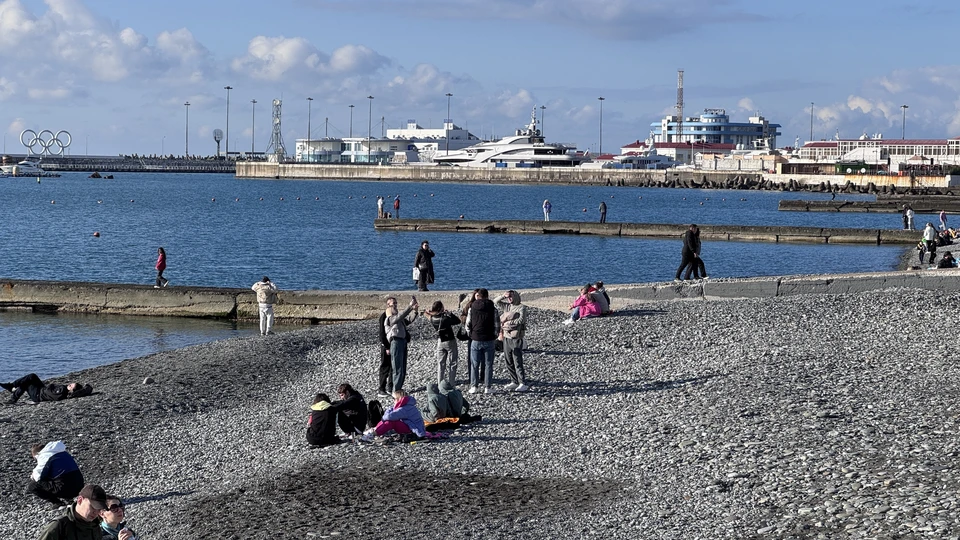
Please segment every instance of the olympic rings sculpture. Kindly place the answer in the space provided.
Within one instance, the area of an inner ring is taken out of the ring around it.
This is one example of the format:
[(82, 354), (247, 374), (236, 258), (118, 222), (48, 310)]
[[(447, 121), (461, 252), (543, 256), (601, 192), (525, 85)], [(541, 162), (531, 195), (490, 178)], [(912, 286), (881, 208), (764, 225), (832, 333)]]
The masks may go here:
[[(30, 129), (25, 129), (20, 136), (20, 142), (27, 148), (30, 155), (63, 155), (65, 149), (71, 145), (72, 141), (72, 137), (68, 131), (64, 130), (60, 130), (55, 134), (50, 130), (43, 130), (38, 133)], [(66, 135), (66, 141), (60, 139), (61, 135)], [(37, 145), (40, 149), (39, 153), (34, 149)], [(55, 146), (54, 150), (50, 149)]]

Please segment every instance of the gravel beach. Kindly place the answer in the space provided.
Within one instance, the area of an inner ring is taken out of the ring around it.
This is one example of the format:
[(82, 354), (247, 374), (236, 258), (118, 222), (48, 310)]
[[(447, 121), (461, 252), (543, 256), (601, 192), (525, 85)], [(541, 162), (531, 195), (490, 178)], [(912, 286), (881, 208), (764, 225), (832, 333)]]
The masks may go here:
[[(960, 451), (958, 342), (948, 330), (960, 296), (905, 288), (853, 295), (814, 295), (728, 301), (674, 301), (622, 307), (614, 298), (615, 315), (564, 326), (561, 313), (531, 308), (525, 356), (531, 392), (467, 396), (484, 421), (459, 429), (448, 439), (410, 444), (344, 444), (324, 449), (309, 448), (303, 435), (312, 395), (348, 380), (370, 400), (376, 385), (376, 320), (311, 328), (270, 336), (227, 340), (130, 360), (77, 373), (72, 377), (96, 386), (95, 396), (58, 403), (0, 405), (0, 539), (36, 538), (42, 524), (60, 513), (49, 504), (21, 494), (33, 463), (27, 447), (32, 443), (63, 439), (88, 479), (127, 499), (129, 524), (144, 538), (426, 538), (469, 537), (675, 539), (776, 538), (960, 538)], [(408, 384), (419, 400), (435, 371), (433, 331), (418, 320), (411, 345)], [(499, 387), (508, 382), (501, 357), (495, 367)], [(460, 378), (466, 377), (466, 364), (461, 343)]]

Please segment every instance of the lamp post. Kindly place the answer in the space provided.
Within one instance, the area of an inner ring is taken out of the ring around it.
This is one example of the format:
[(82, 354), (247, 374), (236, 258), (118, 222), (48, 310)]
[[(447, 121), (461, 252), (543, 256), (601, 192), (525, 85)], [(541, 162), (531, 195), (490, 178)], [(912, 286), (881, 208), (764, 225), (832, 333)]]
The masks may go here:
[(256, 98), (251, 100), (252, 108), (252, 117), (251, 140), (251, 158), (255, 150), (255, 106), (257, 102)]
[(190, 103), (188, 101), (184, 103), (185, 109), (185, 157), (189, 156), (189, 109)]
[(814, 102), (811, 102), (810, 131), (810, 135), (809, 140), (813, 142), (813, 130), (814, 108)]
[(353, 110), (355, 106), (351, 104), (350, 106), (349, 104), (350, 112), (350, 128), (349, 135), (352, 139), (353, 133)]
[(229, 85), (224, 87), (226, 91), (226, 123), (225, 146), (225, 152), (224, 156), (225, 160), (228, 159), (229, 153), (229, 114), (230, 92), (233, 88)]
[(545, 105), (541, 105), (540, 107), (541, 111), (541, 117), (540, 126), (541, 136), (543, 136), (544, 132), (544, 116), (546, 107)]
[(369, 100), (368, 121), (368, 133), (367, 156), (367, 163), (371, 162), (370, 161), (370, 151), (372, 128), (372, 101), (375, 97), (371, 95), (368, 95), (367, 98)]
[(305, 99), (307, 99), (308, 103), (308, 124), (307, 137), (307, 141), (308, 147), (311, 137), (311, 110), (313, 98), (309, 97)]
[(450, 134), (448, 129), (446, 129), (446, 123), (450, 121), (450, 100), (453, 94), (449, 92), (445, 94), (447, 98), (447, 116), (445, 122), (445, 128), (446, 150), (446, 154), (449, 155), (449, 140)]
[(903, 104), (905, 105), (901, 105), (902, 114), (901, 139), (904, 140), (905, 138), (905, 112), (908, 107), (909, 109), (908, 105)]
[(601, 96), (598, 99), (600, 103), (599, 114), (599, 136), (598, 155), (602, 155), (602, 118), (603, 102), (605, 98)]

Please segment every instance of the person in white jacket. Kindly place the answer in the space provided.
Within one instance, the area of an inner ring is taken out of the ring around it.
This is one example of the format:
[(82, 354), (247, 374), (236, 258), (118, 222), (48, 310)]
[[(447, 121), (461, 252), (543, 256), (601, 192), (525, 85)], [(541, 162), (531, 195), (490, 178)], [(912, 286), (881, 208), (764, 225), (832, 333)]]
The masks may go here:
[(256, 293), (259, 306), (260, 332), (263, 336), (271, 334), (274, 321), (274, 313), (273, 306), (277, 301), (277, 296), (278, 288), (267, 276), (263, 276), (262, 280), (254, 284), (252, 288)]
[(31, 447), (31, 453), (38, 463), (31, 474), (26, 491), (59, 507), (65, 504), (62, 499), (70, 500), (78, 495), (84, 486), (84, 479), (74, 458), (67, 452), (63, 441), (53, 441), (45, 445), (37, 444)]

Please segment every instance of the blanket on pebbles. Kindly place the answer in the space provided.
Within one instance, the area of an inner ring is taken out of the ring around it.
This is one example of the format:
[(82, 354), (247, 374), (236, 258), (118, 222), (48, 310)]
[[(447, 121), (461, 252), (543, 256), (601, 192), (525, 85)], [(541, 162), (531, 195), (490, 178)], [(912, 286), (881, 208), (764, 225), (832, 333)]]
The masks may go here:
[[(273, 336), (226, 340), (104, 366), (74, 374), (97, 387), (98, 395), (54, 404), (0, 406), (0, 539), (34, 539), (43, 523), (59, 514), (46, 503), (21, 494), (33, 463), (27, 450), (31, 443), (62, 439), (78, 460), (87, 479), (128, 500), (128, 520), (143, 538), (321, 538), (335, 536), (415, 538), (479, 537), (570, 538), (951, 537), (960, 531), (958, 396), (960, 392), (957, 344), (950, 331), (959, 297), (916, 290), (889, 290), (855, 295), (825, 295), (730, 301), (680, 301), (617, 307), (614, 316), (563, 326), (560, 313), (532, 309), (524, 357), (532, 391), (468, 396), (485, 420), (456, 430), (449, 439), (414, 444), (308, 447), (303, 434), (312, 395), (348, 380), (369, 399), (375, 389), (378, 358), (375, 320), (310, 328)], [(422, 398), (424, 384), (435, 375), (435, 333), (419, 322), (410, 349), (409, 388)], [(507, 382), (501, 357), (494, 368), (499, 386)], [(461, 343), (460, 378), (466, 375), (466, 357)]]

